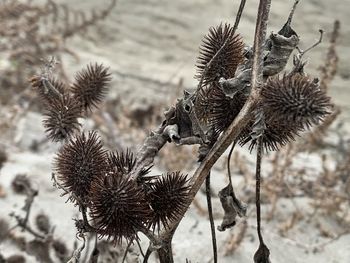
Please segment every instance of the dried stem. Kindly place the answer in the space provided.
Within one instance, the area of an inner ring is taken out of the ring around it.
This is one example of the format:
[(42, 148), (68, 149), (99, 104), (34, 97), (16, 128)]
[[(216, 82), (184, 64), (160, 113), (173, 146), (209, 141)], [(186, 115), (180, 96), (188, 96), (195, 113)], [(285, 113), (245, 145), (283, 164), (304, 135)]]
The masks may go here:
[[(261, 79), (262, 81), (262, 50), (266, 35), (266, 30), (271, 0), (261, 0), (259, 5), (255, 35), (254, 44), (254, 54), (252, 70), (253, 69), (251, 81), (252, 89), (250, 95), (242, 109), (238, 115), (227, 129), (216, 142), (195, 172), (191, 180), (192, 186), (190, 192), (193, 198), (199, 190), (210, 170), (215, 163), (233, 141), (236, 140), (242, 130), (251, 118), (251, 110), (259, 98), (259, 90), (258, 86)], [(175, 222), (168, 228), (173, 231), (176, 228), (179, 222)]]
[(210, 179), (211, 174), (209, 173), (206, 179), (206, 191), (207, 203), (209, 219), (211, 229), (212, 245), (213, 251), (214, 263), (217, 263), (217, 246), (215, 228), (213, 214), (211, 198)]
[(257, 153), (256, 168), (256, 204), (257, 224), (257, 231), (260, 244), (262, 244), (264, 243), (263, 238), (261, 232), (261, 213), (260, 194), (261, 172), (261, 168), (262, 150), (262, 137), (261, 135), (258, 139)]

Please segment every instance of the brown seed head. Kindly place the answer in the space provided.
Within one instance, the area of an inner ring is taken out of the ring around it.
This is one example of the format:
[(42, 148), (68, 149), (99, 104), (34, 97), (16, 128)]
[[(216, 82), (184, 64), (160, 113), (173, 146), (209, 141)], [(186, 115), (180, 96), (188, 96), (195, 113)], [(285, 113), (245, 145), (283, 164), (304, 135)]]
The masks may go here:
[(246, 100), (246, 96), (240, 92), (236, 94), (233, 98), (227, 97), (217, 84), (214, 84), (209, 87), (203, 91), (199, 93), (198, 98), (196, 101), (196, 110), (199, 114), (199, 118), (210, 126), (218, 134), (225, 130), (232, 122), (238, 114), (243, 106)]
[[(54, 162), (54, 169), (58, 174), (58, 178), (62, 183), (65, 188), (79, 198), (84, 202), (88, 203), (89, 199), (91, 185), (92, 181), (104, 175), (107, 169), (107, 155), (99, 138), (96, 132), (90, 132), (87, 136), (83, 133), (72, 139), (59, 150)], [(70, 197), (71, 202), (74, 200), (74, 196)]]
[[(133, 153), (128, 149), (126, 151), (118, 152), (113, 153), (113, 152), (109, 153), (108, 159), (111, 170), (121, 175), (125, 175), (131, 172), (134, 167), (136, 163), (136, 159)], [(152, 167), (148, 167), (141, 170), (139, 176), (138, 175), (139, 182), (144, 183), (148, 182), (149, 181), (153, 178), (153, 176), (149, 176), (145, 177), (150, 171)]]
[(134, 181), (128, 180), (127, 177), (114, 173), (109, 173), (108, 175), (93, 182), (91, 190), (91, 198), (92, 204), (90, 207), (90, 214), (95, 223), (95, 227), (98, 229), (98, 233), (103, 237), (104, 236), (116, 243), (120, 243), (122, 239), (131, 240), (137, 237), (137, 233), (141, 227), (145, 225), (149, 219), (151, 210), (147, 201), (144, 190)]
[(108, 90), (108, 85), (111, 79), (110, 74), (107, 67), (106, 69), (102, 64), (100, 65), (96, 64), (92, 65), (92, 64), (88, 65), (87, 68), (77, 73), (75, 77), (75, 82), (72, 86), (71, 91), (74, 97), (78, 101), (79, 101), (85, 111), (90, 111), (100, 103), (104, 98)]
[[(330, 99), (324, 92), (320, 90), (316, 82), (308, 77), (300, 74), (295, 74), (291, 75), (284, 75), (281, 79), (279, 76), (270, 78), (262, 88), (261, 93), (261, 101), (257, 104), (256, 109), (262, 110), (266, 127), (263, 134), (263, 143), (264, 147), (267, 151), (272, 150), (278, 150), (280, 146), (284, 146), (291, 141), (302, 132), (314, 125), (319, 124), (330, 111), (331, 106)], [(252, 150), (256, 144), (257, 140), (251, 137), (253, 125), (253, 120), (241, 133), (240, 140), (241, 145), (251, 142), (250, 149)]]
[[(205, 36), (200, 47), (200, 53), (196, 63), (197, 69), (197, 75), (195, 76), (199, 81), (202, 77), (206, 66), (220, 49), (222, 49), (216, 58), (212, 61), (211, 67), (207, 71), (203, 79), (203, 85), (216, 82), (222, 77), (226, 79), (233, 77), (238, 65), (243, 62), (243, 52), (244, 46), (241, 37), (237, 34), (233, 34), (233, 27), (228, 24), (220, 24), (219, 26), (210, 28), (208, 35)], [(227, 40), (227, 44), (222, 48), (222, 47)]]
[(320, 89), (318, 83), (306, 76), (298, 74), (294, 74), (292, 75), (285, 75), (281, 78), (277, 76), (269, 79), (262, 89), (261, 93), (265, 116), (268, 119), (280, 120), (287, 123), (307, 128), (320, 123), (326, 115), (330, 114), (329, 110), (331, 106), (330, 99), (325, 92)]
[(167, 173), (166, 175), (158, 177), (158, 178), (151, 187), (151, 192), (149, 193), (149, 197), (151, 201), (151, 205), (153, 212), (153, 216), (150, 222), (150, 226), (154, 229), (157, 225), (159, 229), (161, 223), (164, 227), (168, 227), (169, 223), (177, 220), (183, 213), (187, 206), (190, 201), (189, 188), (187, 177), (188, 176), (180, 174), (180, 172), (175, 172), (171, 173)]
[(68, 138), (73, 135), (75, 131), (79, 130), (80, 126), (78, 119), (81, 115), (81, 109), (79, 105), (76, 100), (67, 96), (63, 96), (53, 100), (52, 100), (44, 114), (46, 117), (43, 122), (47, 134), (50, 139), (55, 142), (63, 140)]

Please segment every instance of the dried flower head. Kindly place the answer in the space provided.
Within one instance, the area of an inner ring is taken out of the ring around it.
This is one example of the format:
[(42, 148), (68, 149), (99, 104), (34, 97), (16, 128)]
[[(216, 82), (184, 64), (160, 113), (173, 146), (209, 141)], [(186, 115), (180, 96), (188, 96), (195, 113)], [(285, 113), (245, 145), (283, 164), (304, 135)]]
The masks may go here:
[(183, 213), (185, 211), (190, 200), (189, 187), (187, 177), (186, 175), (180, 174), (180, 172), (173, 172), (159, 177), (151, 186), (151, 190), (149, 194), (150, 202), (153, 212), (153, 216), (150, 222), (150, 226), (154, 229), (157, 225), (159, 229), (161, 223), (164, 227), (168, 226), (170, 222), (176, 221)]
[[(243, 52), (244, 46), (241, 37), (237, 34), (233, 34), (233, 27), (228, 24), (220, 24), (219, 26), (210, 28), (208, 35), (205, 36), (200, 47), (200, 54), (197, 60), (197, 73), (196, 78), (200, 80), (205, 71), (206, 66), (220, 49), (222, 50), (213, 61), (210, 68), (207, 71), (203, 79), (203, 85), (216, 82), (222, 77), (226, 79), (233, 77), (238, 65), (244, 60)], [(222, 46), (226, 43), (226, 46)]]
[(126, 174), (130, 172), (134, 166), (136, 162), (136, 160), (134, 157), (133, 153), (128, 149), (127, 148), (126, 152), (122, 152), (110, 153), (109, 156), (110, 165), (112, 165), (118, 172), (122, 174)]
[(138, 230), (146, 224), (149, 218), (151, 210), (147, 201), (144, 190), (134, 181), (128, 180), (128, 178), (115, 173), (109, 173), (108, 175), (93, 182), (91, 190), (91, 198), (92, 204), (90, 207), (90, 214), (95, 223), (95, 227), (98, 229), (98, 233), (103, 237), (104, 236), (116, 243), (120, 243), (123, 237), (127, 240), (132, 240), (136, 237)]
[[(114, 152), (116, 153), (111, 152), (108, 157), (109, 165), (112, 171), (116, 172), (116, 173), (121, 175), (125, 175), (131, 172), (134, 167), (136, 163), (136, 158), (132, 152), (128, 149), (126, 151), (118, 152)], [(152, 180), (153, 176), (149, 176), (145, 177), (150, 171), (152, 167), (150, 166), (151, 167), (141, 169), (141, 170), (137, 178), (138, 178), (139, 182), (144, 183), (148, 182)]]
[[(294, 126), (287, 123), (280, 122), (276, 122), (265, 123), (266, 126), (263, 132), (262, 136), (262, 140), (263, 148), (267, 151), (277, 151), (280, 147), (284, 146), (290, 142), (295, 140), (295, 138), (299, 133), (300, 127)], [(249, 149), (253, 150), (257, 144), (257, 138), (252, 138), (252, 130), (253, 122), (249, 122), (251, 123), (245, 127), (241, 133), (239, 139), (239, 144), (242, 146), (249, 142), (250, 142)]]
[(317, 81), (301, 74), (291, 74), (289, 75), (285, 75), (281, 78), (277, 76), (269, 79), (262, 89), (261, 94), (263, 103), (264, 111), (266, 118), (270, 118), (276, 120), (282, 120), (282, 121), (307, 128), (313, 125), (317, 125), (322, 121), (324, 117), (330, 113), (329, 109), (331, 106), (330, 99), (325, 92), (320, 89)]
[(107, 87), (111, 79), (110, 74), (107, 67), (106, 69), (102, 64), (100, 65), (96, 64), (92, 65), (92, 64), (88, 65), (87, 68), (77, 73), (75, 78), (75, 82), (72, 86), (71, 90), (73, 95), (86, 111), (91, 111), (92, 107), (97, 107), (99, 103), (103, 100), (108, 90)]
[[(278, 150), (280, 146), (284, 146), (291, 141), (303, 131), (311, 127), (311, 125), (316, 125), (320, 123), (326, 115), (330, 114), (329, 110), (331, 106), (330, 99), (324, 92), (320, 90), (316, 82), (308, 77), (299, 74), (285, 75), (281, 79), (279, 76), (270, 78), (262, 88), (261, 93), (261, 101), (257, 104), (256, 108), (263, 112), (265, 127), (262, 137), (262, 141), (263, 145), (266, 150)], [(257, 142), (256, 138), (252, 135), (253, 123), (252, 120), (241, 133), (240, 140), (241, 145), (251, 142), (250, 149), (253, 149)]]
[(80, 125), (77, 118), (81, 117), (81, 109), (79, 105), (76, 100), (67, 96), (63, 96), (51, 101), (47, 108), (46, 112), (44, 114), (46, 117), (43, 122), (46, 132), (51, 140), (56, 142), (62, 140), (69, 138), (75, 131), (79, 130)]
[(54, 169), (58, 174), (58, 179), (62, 182), (62, 186), (74, 194), (70, 198), (70, 200), (74, 200), (76, 196), (83, 201), (88, 202), (91, 184), (94, 179), (104, 176), (104, 174), (107, 169), (107, 155), (99, 138), (96, 132), (90, 132), (87, 136), (83, 133), (72, 139), (59, 150), (54, 162)]
[(219, 86), (213, 84), (207, 89), (200, 93), (197, 101), (196, 102), (196, 112), (200, 113), (199, 118), (210, 126), (217, 134), (225, 130), (232, 122), (238, 114), (242, 108), (246, 100), (246, 96), (240, 92), (236, 94), (233, 98), (226, 96)]

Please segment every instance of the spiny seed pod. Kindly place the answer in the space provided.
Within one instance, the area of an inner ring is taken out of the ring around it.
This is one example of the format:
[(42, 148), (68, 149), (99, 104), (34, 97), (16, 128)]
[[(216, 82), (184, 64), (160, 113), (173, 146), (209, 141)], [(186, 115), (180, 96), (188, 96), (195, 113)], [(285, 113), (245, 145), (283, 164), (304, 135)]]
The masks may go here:
[[(66, 189), (85, 202), (89, 201), (90, 190), (92, 181), (104, 175), (107, 169), (107, 155), (99, 138), (96, 132), (90, 132), (87, 136), (83, 133), (72, 139), (61, 148), (55, 158), (54, 165), (54, 169), (58, 174), (58, 178)], [(71, 196), (69, 200), (74, 201), (74, 196)]]
[(164, 227), (168, 227), (169, 223), (177, 220), (183, 213), (185, 211), (190, 200), (189, 187), (187, 177), (188, 176), (180, 174), (180, 172), (176, 172), (172, 173), (167, 173), (166, 175), (158, 177), (158, 179), (151, 187), (151, 191), (149, 194), (150, 202), (153, 212), (153, 216), (150, 222), (150, 226), (154, 229), (157, 225), (159, 229), (161, 223)]
[[(277, 151), (280, 147), (284, 146), (290, 142), (295, 140), (295, 137), (298, 136), (299, 132), (301, 129), (300, 127), (291, 125), (287, 123), (282, 122), (278, 122), (274, 121), (276, 122), (265, 123), (266, 127), (265, 128), (262, 136), (262, 140), (263, 148), (267, 151)], [(239, 137), (239, 144), (242, 146), (250, 142), (249, 149), (251, 152), (257, 144), (257, 139), (253, 139), (251, 135), (252, 135), (252, 130), (253, 122), (252, 122), (244, 128)]]
[(202, 97), (197, 100), (196, 107), (196, 111), (204, 113), (200, 115), (205, 122), (218, 134), (225, 130), (232, 122), (238, 114), (242, 108), (246, 100), (246, 96), (240, 92), (236, 94), (233, 98), (227, 97), (218, 85), (211, 85), (206, 93), (198, 93), (201, 94), (205, 94), (204, 96), (198, 95)]
[(80, 103), (85, 111), (90, 111), (100, 103), (104, 98), (108, 90), (107, 87), (111, 79), (110, 74), (107, 67), (106, 69), (102, 64), (100, 65), (96, 64), (92, 65), (92, 64), (88, 65), (87, 68), (77, 73), (75, 78), (75, 82), (72, 86), (71, 91), (73, 95)]
[[(262, 142), (264, 147), (267, 151), (272, 150), (278, 150), (280, 146), (284, 146), (291, 141), (303, 131), (311, 127), (311, 125), (316, 125), (320, 123), (326, 115), (330, 114), (329, 110), (331, 106), (330, 99), (324, 92), (320, 90), (316, 82), (305, 76), (297, 74), (285, 75), (281, 78), (275, 77), (270, 78), (262, 88), (261, 93), (261, 100), (255, 108), (262, 110), (266, 127), (263, 133), (263, 137)], [(240, 140), (241, 146), (251, 141), (250, 149), (253, 149), (257, 142), (252, 136), (253, 122), (250, 122), (241, 133)]]
[(46, 132), (51, 140), (55, 142), (63, 140), (69, 138), (75, 131), (79, 130), (80, 125), (77, 118), (81, 117), (81, 109), (79, 105), (76, 100), (67, 96), (62, 96), (54, 100), (52, 100), (44, 114), (46, 117), (43, 122)]
[(110, 173), (106, 176), (98, 179), (92, 183), (91, 192), (91, 198), (92, 204), (90, 207), (90, 214), (101, 237), (107, 236), (108, 240), (112, 239), (114, 243), (120, 243), (122, 239), (131, 240), (137, 237), (138, 230), (146, 224), (150, 216), (151, 211), (143, 189), (134, 181), (128, 180), (127, 177), (114, 173)]
[[(207, 71), (203, 79), (203, 85), (219, 81), (221, 77), (227, 79), (233, 77), (238, 66), (244, 59), (243, 52), (244, 46), (241, 37), (237, 34), (233, 34), (233, 28), (228, 24), (222, 25), (221, 23), (219, 26), (210, 28), (207, 36), (205, 36), (200, 47), (200, 54), (197, 60), (196, 67), (197, 65), (197, 73), (196, 77), (199, 81), (201, 79), (207, 64), (208, 64), (218, 51), (222, 48), (220, 52), (213, 61), (210, 68)], [(226, 41), (226, 45), (223, 47), (223, 46)]]
[[(128, 149), (124, 152), (124, 151), (120, 152), (112, 153), (114, 152), (109, 153), (108, 158), (109, 165), (112, 169), (112, 171), (116, 172), (116, 173), (121, 175), (125, 175), (131, 172), (134, 167), (136, 163), (136, 159), (133, 153)], [(152, 167), (147, 167), (149, 168), (142, 168), (138, 176), (138, 178), (139, 182), (144, 183), (149, 181), (153, 179), (153, 176), (149, 176), (145, 177), (150, 171)]]
[(281, 79), (279, 76), (270, 78), (261, 90), (262, 101), (265, 115), (267, 119), (281, 120), (292, 125), (296, 125), (308, 128), (313, 125), (318, 125), (322, 119), (331, 112), (329, 110), (331, 106), (330, 99), (319, 87), (318, 83), (306, 76), (299, 74), (291, 74), (289, 75), (284, 75)]
[(110, 165), (112, 165), (118, 172), (122, 174), (126, 174), (130, 172), (134, 166), (136, 162), (136, 160), (134, 157), (133, 153), (127, 149), (126, 152), (122, 152), (110, 153), (109, 156)]

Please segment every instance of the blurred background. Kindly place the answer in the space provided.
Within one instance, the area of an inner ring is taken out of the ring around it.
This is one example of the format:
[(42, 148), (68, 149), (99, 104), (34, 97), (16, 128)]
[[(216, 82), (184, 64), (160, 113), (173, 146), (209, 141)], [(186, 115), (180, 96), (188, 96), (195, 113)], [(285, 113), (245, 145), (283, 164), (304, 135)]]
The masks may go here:
[[(68, 85), (74, 80), (75, 73), (90, 63), (102, 63), (110, 69), (112, 80), (106, 102), (83, 123), (84, 130), (96, 129), (108, 148), (113, 150), (129, 148), (136, 151), (148, 133), (160, 124), (163, 112), (182, 95), (183, 89), (192, 90), (197, 86), (195, 65), (201, 41), (209, 28), (226, 22), (233, 24), (239, 1), (221, 0), (130, 0), (20, 1), (0, 0), (0, 255), (7, 259), (14, 255), (21, 256), (28, 262), (65, 262), (76, 242), (73, 218), (79, 213), (51, 184), (51, 161), (60, 145), (49, 141), (42, 126), (43, 110), (27, 80), (35, 74), (40, 74), (43, 60), (55, 56), (59, 62), (54, 73)], [(323, 126), (313, 131), (279, 152), (268, 155), (264, 164), (263, 202), (264, 224), (273, 262), (323, 262), (346, 263), (350, 257), (350, 166), (350, 127), (349, 123), (350, 113), (350, 50), (350, 1), (301, 0), (294, 15), (292, 27), (300, 36), (300, 49), (306, 49), (319, 39), (319, 28), (325, 31), (323, 42), (305, 55), (308, 61), (306, 72), (322, 79), (321, 68), (326, 64), (335, 20), (341, 21), (335, 48), (337, 55), (336, 72), (327, 89), (335, 105), (335, 111)], [(238, 223), (234, 228), (218, 234), (219, 253), (223, 258), (221, 262), (250, 262), (258, 243), (254, 238), (254, 156), (245, 148), (239, 148), (231, 161), (239, 198), (250, 205), (249, 216)], [(186, 258), (196, 262), (211, 262), (210, 232), (204, 194), (200, 192), (175, 236), (174, 251), (176, 262), (185, 262)], [(15, 215), (23, 215), (22, 207), (27, 196), (16, 189), (16, 179), (26, 178), (39, 193), (35, 200), (29, 220), (34, 228), (39, 214), (46, 214), (55, 228), (56, 247), (45, 247), (29, 233), (9, 228), (16, 225)], [(153, 170), (154, 174), (181, 169), (185, 173), (192, 174), (196, 166), (196, 148), (167, 145), (160, 153)], [(216, 193), (225, 185), (227, 153), (219, 161), (213, 171), (214, 208), (216, 226), (220, 224), (223, 213)], [(268, 33), (278, 31), (285, 23), (294, 1), (272, 0)], [(246, 44), (252, 44), (258, 0), (247, 2), (238, 30)], [(105, 252), (100, 262), (119, 262), (126, 245), (114, 247), (101, 240)], [(127, 262), (139, 262), (142, 257), (137, 246), (131, 248)], [(49, 254), (43, 257), (41, 250), (47, 250)], [(145, 250), (148, 243), (141, 238)], [(60, 251), (58, 243), (67, 248)]]

